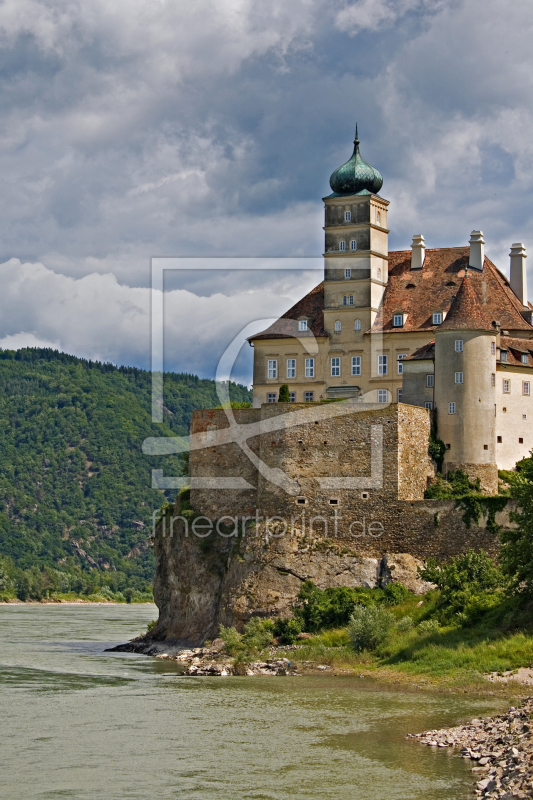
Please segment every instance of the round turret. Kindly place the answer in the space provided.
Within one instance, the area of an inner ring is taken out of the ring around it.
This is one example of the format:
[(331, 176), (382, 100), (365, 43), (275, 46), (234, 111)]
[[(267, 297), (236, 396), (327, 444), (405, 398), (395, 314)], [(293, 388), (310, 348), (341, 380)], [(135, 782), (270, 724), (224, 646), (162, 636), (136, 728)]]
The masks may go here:
[(339, 195), (377, 194), (383, 185), (383, 178), (379, 171), (374, 168), (362, 159), (359, 150), (359, 142), (357, 129), (357, 125), (354, 143), (354, 150), (351, 157), (348, 161), (333, 172), (330, 178), (330, 184), (332, 191)]

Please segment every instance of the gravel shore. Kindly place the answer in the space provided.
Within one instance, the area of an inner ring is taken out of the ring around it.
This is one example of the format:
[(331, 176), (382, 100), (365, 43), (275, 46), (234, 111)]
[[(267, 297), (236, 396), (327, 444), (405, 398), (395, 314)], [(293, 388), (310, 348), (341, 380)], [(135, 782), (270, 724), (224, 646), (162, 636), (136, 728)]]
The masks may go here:
[(489, 800), (495, 799), (508, 800), (512, 798), (533, 798), (533, 698), (528, 698), (517, 708), (511, 707), (507, 713), (500, 716), (484, 719), (475, 719), (469, 724), (447, 729), (427, 731), (409, 736), (417, 739), (422, 744), (433, 747), (453, 747), (460, 748), (461, 756), (473, 762), (472, 768), (478, 779), (476, 786), (476, 796)]

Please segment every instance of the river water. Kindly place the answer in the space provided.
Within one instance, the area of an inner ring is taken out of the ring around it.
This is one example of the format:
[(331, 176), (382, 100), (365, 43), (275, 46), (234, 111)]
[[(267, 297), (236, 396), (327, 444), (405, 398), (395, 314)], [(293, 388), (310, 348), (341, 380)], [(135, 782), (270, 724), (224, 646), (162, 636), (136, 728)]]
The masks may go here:
[(155, 606), (0, 605), (1, 646), (0, 661), (0, 717), (1, 721), (0, 798), (7, 800), (125, 799), (236, 800), (455, 800), (471, 797), (472, 777), (465, 763), (446, 748), (434, 750), (405, 739), (405, 734), (456, 723), (471, 717), (501, 711), (501, 702), (435, 694), (394, 691), (356, 678), (310, 677), (189, 677), (177, 675), (175, 664), (133, 654), (105, 653), (103, 649), (138, 635), (157, 614)]

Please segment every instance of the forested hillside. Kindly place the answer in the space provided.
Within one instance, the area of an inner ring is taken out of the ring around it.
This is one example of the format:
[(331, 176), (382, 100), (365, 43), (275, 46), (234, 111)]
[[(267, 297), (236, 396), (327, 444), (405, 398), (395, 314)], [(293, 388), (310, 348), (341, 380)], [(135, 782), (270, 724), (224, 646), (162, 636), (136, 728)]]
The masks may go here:
[[(193, 409), (218, 405), (214, 382), (186, 374), (166, 374), (164, 384), (164, 425), (156, 425), (151, 422), (151, 372), (92, 362), (47, 349), (25, 349), (17, 351), (0, 351), (0, 596), (38, 597), (54, 592), (92, 593), (101, 586), (109, 594), (119, 592), (130, 598), (150, 590), (153, 571), (153, 554), (147, 542), (153, 512), (161, 506), (165, 493), (151, 488), (151, 468), (163, 469), (165, 475), (179, 475), (182, 467), (179, 456), (147, 457), (140, 450), (145, 437), (186, 434)], [(251, 399), (247, 388), (232, 383), (230, 390), (233, 401), (245, 402)]]

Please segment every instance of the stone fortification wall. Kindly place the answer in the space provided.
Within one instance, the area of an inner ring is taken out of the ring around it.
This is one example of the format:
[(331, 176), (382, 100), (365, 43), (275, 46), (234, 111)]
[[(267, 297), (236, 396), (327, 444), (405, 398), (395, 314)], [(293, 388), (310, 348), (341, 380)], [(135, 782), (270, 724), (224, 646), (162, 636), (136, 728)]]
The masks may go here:
[[(227, 524), (238, 518), (240, 526), (269, 519), (281, 531), (280, 538), (291, 537), (293, 531), (342, 543), (369, 557), (382, 558), (387, 552), (408, 553), (417, 558), (448, 558), (471, 547), (496, 551), (498, 538), (481, 523), (467, 527), (454, 501), (424, 500), (424, 490), (434, 469), (428, 456), (429, 414), (423, 408), (399, 404), (386, 406), (355, 404), (277, 404), (235, 412), (235, 420), (252, 434), (247, 441), (252, 456), (261, 459), (254, 464), (237, 443), (216, 443), (217, 432), (229, 432), (229, 424), (224, 410), (199, 411), (193, 414), (192, 433), (207, 437), (192, 444), (190, 457), (191, 479), (191, 504), (194, 510), (213, 521), (225, 516)], [(245, 479), (250, 489), (194, 488), (196, 479), (232, 478)]]
[[(161, 613), (154, 637), (198, 644), (217, 635), (219, 624), (241, 626), (252, 616), (288, 616), (303, 580), (309, 579), (322, 588), (333, 586), (378, 586), (397, 579), (419, 593), (426, 588), (417, 576), (417, 566), (431, 556), (442, 561), (471, 548), (497, 553), (498, 536), (485, 517), (467, 527), (464, 511), (452, 500), (423, 500), (428, 472), (433, 472), (427, 453), (430, 418), (424, 409), (402, 405), (358, 407), (340, 415), (338, 403), (309, 406), (276, 404), (234, 412), (237, 423), (253, 426), (246, 429), (252, 462), (235, 441), (224, 410), (194, 412), (190, 458), (192, 515), (175, 508), (158, 527), (155, 539), (156, 569), (154, 596)], [(249, 488), (216, 489), (194, 481), (236, 478), (244, 478)], [(496, 514), (496, 524), (509, 528), (509, 507)]]

